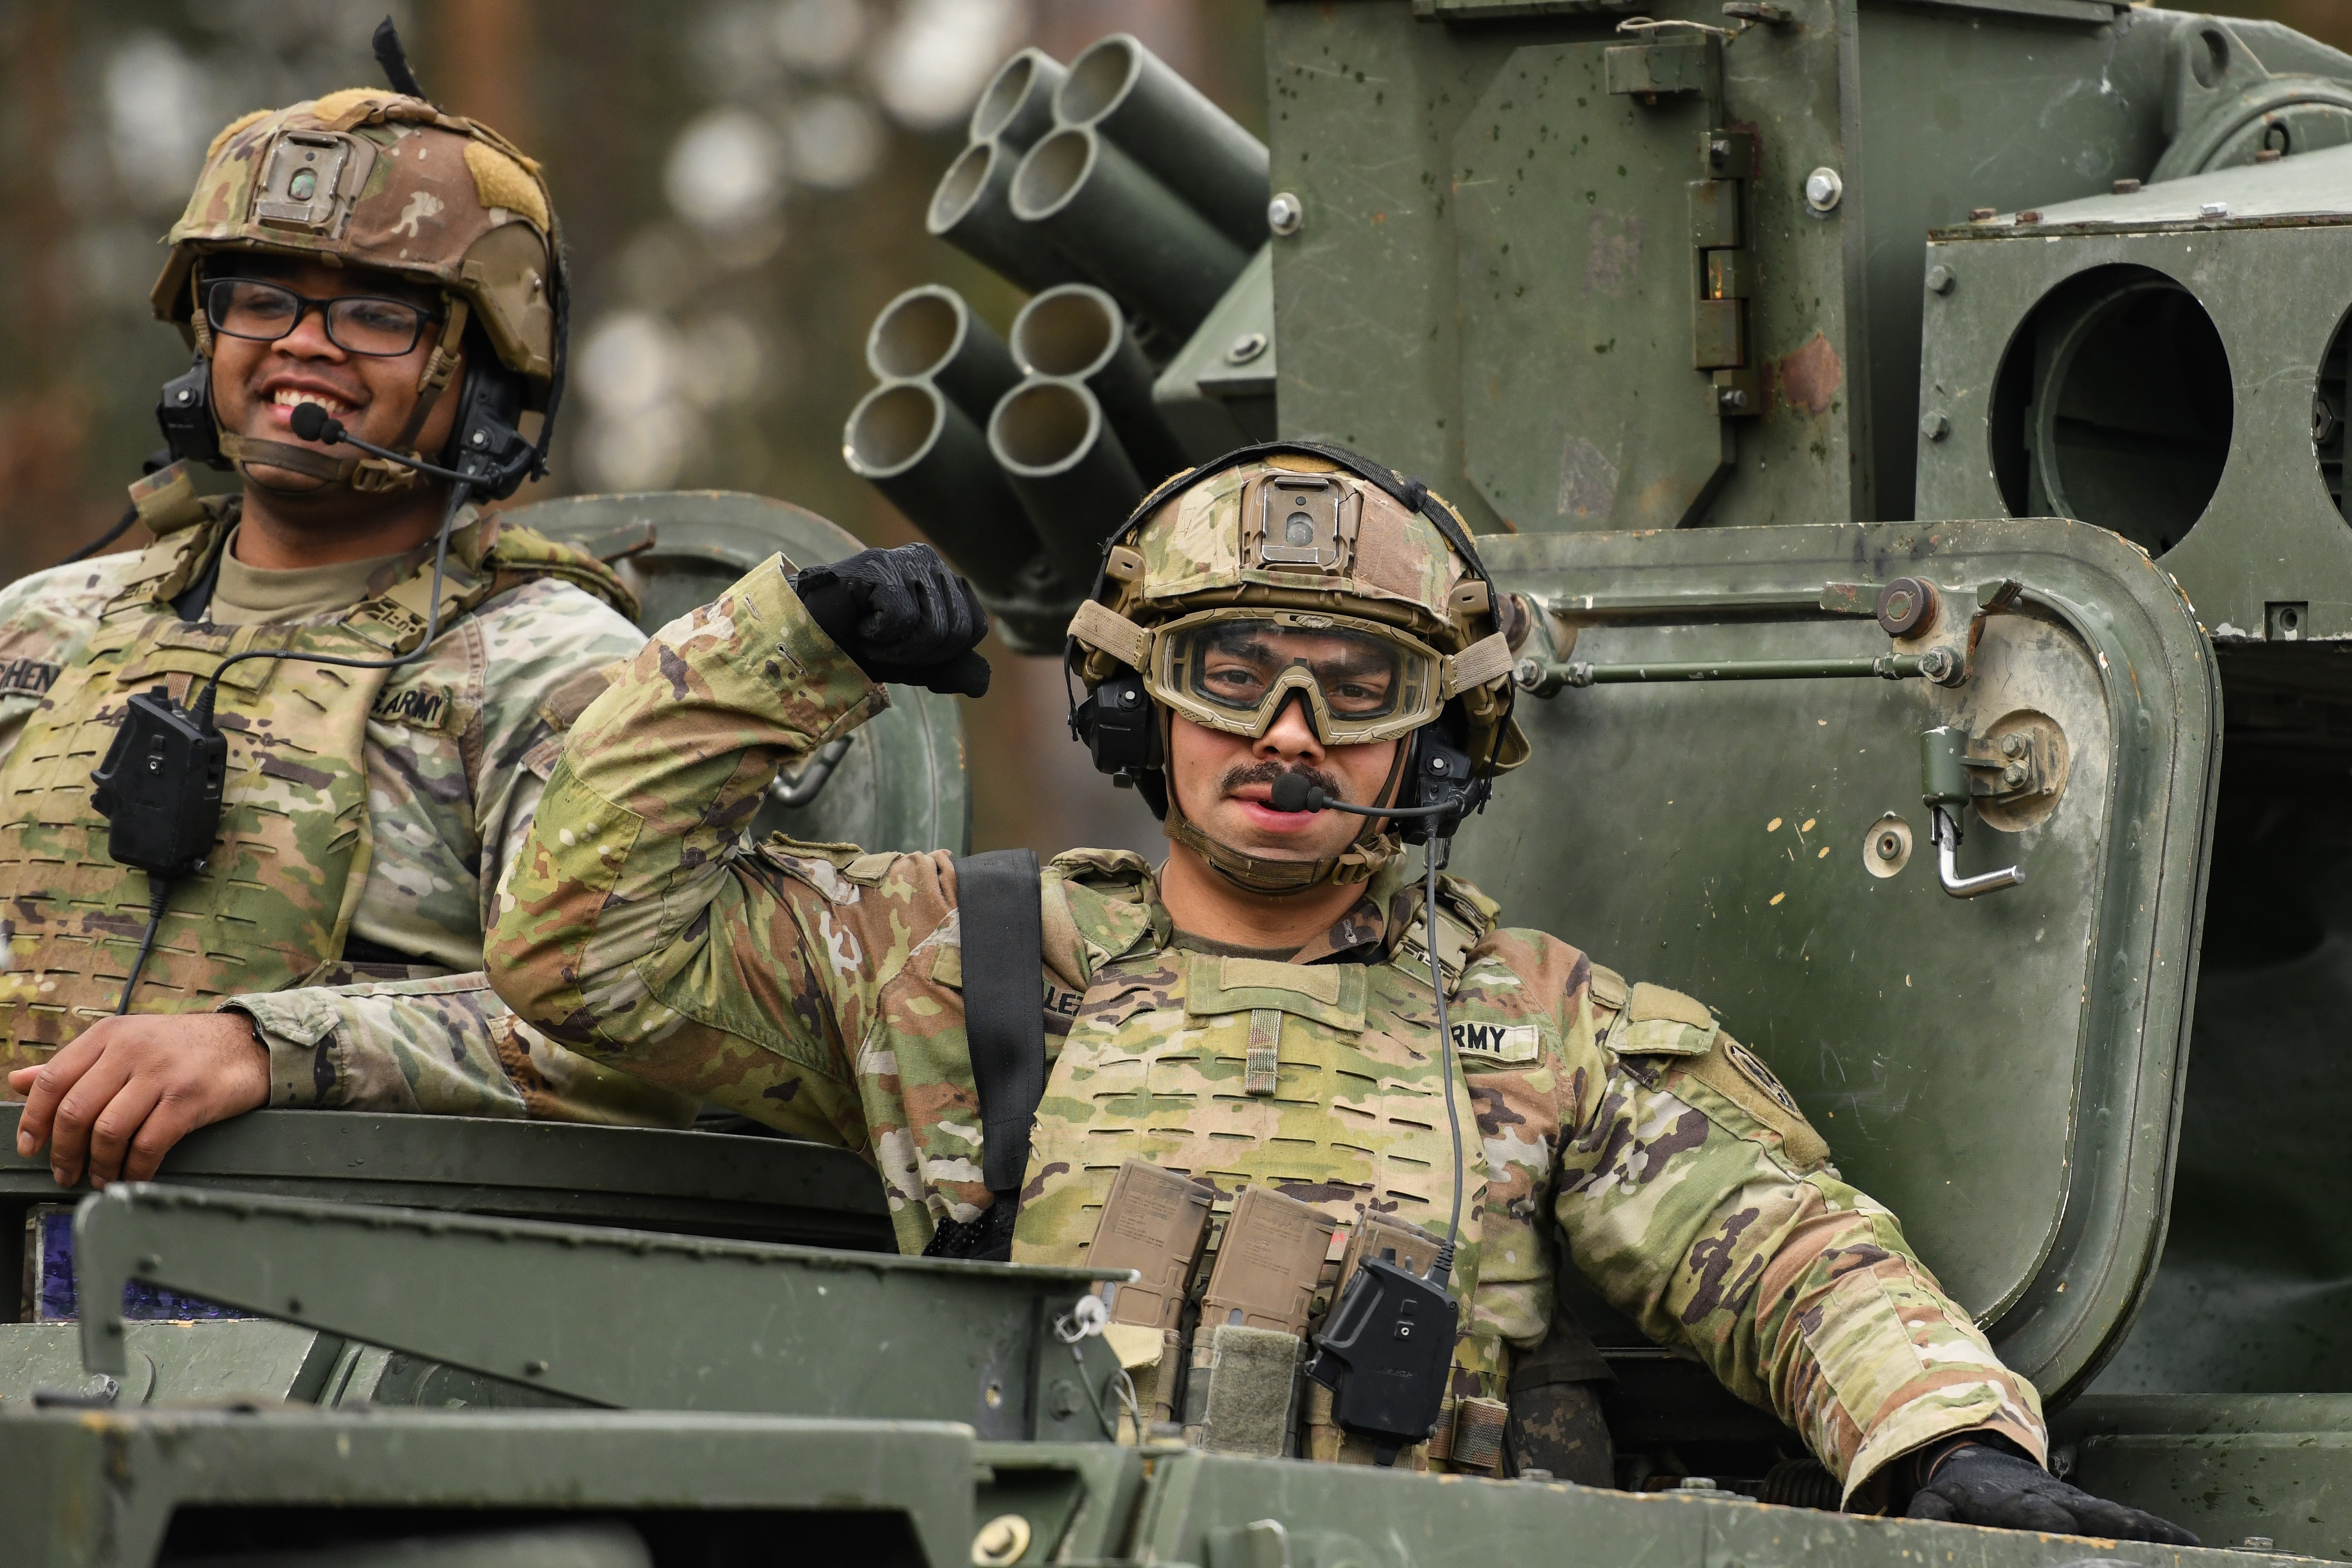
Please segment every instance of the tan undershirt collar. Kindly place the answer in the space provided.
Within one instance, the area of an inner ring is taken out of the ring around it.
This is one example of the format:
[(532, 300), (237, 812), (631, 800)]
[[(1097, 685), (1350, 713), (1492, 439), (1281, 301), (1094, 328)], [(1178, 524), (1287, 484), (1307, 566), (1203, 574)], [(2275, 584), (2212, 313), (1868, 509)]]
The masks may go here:
[(1178, 950), (1218, 957), (1239, 958), (1275, 962), (1289, 962), (1298, 950), (1290, 946), (1265, 948), (1222, 942), (1177, 929), (1173, 935), (1172, 945)]
[(366, 597), (369, 580), (379, 569), (401, 558), (399, 554), (288, 570), (260, 570), (243, 563), (234, 555), (237, 536), (233, 531), (223, 547), (218, 576), (206, 618), (214, 625), (227, 626), (300, 621), (358, 604)]

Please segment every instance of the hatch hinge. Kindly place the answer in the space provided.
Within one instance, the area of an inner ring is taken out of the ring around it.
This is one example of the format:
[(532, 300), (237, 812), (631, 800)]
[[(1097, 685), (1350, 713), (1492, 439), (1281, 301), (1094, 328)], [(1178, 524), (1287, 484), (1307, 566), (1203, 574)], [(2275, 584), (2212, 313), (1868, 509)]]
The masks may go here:
[(1720, 417), (1754, 416), (1763, 412), (1759, 379), (1749, 363), (1750, 302), (1756, 291), (1755, 254), (1748, 241), (1748, 187), (1755, 172), (1757, 145), (1754, 132), (1727, 128), (1706, 132), (1700, 151), (1705, 177), (1689, 183), (1688, 193), (1696, 297), (1694, 307), (1694, 366), (1709, 374), (1708, 394), (1713, 410)]

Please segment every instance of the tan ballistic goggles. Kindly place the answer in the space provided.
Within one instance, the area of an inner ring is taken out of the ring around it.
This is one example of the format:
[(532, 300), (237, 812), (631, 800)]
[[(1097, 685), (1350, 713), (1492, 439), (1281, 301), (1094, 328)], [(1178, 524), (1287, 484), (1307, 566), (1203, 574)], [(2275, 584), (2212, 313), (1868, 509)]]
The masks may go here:
[(1206, 611), (1154, 628), (1144, 681), (1151, 698), (1205, 728), (1252, 738), (1263, 735), (1294, 695), (1301, 698), (1318, 738), (1327, 745), (1368, 743), (1402, 737), (1436, 718), (1444, 704), (1442, 656), (1423, 642), (1393, 627), (1349, 616), (1238, 606)]

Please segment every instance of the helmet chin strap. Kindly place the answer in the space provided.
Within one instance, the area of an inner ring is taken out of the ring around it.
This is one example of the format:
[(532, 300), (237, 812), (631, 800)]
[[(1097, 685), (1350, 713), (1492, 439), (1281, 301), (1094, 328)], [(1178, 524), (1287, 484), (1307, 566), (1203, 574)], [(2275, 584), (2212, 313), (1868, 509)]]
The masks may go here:
[[(245, 481), (277, 495), (312, 496), (321, 489), (345, 484), (362, 493), (381, 493), (408, 489), (419, 481), (420, 474), (405, 465), (353, 452), (330, 454), (309, 447), (247, 437), (222, 427), (219, 447)], [(425, 461), (414, 444), (451, 382), (461, 358), (462, 338), (469, 318), (469, 302), (463, 297), (445, 294), (446, 314), (443, 329), (420, 374), (411, 414), (401, 431), (386, 446)], [(274, 483), (256, 473), (256, 468), (272, 468), (321, 481), (309, 488)], [(210, 358), (214, 338), (208, 331), (200, 333), (200, 345)], [(204, 321), (200, 300), (194, 319)]]
[[(1224, 880), (1244, 890), (1262, 896), (1283, 897), (1327, 885), (1350, 885), (1365, 882), (1402, 854), (1402, 845), (1394, 834), (1380, 831), (1381, 818), (1365, 817), (1354, 839), (1340, 854), (1311, 861), (1276, 858), (1249, 854), (1212, 838), (1184, 815), (1171, 767), (1166, 768), (1168, 807), (1162, 828), (1168, 839), (1191, 850)], [(1384, 802), (1391, 799), (1412, 747), (1409, 740), (1398, 745), (1388, 774), (1375, 798)], [(1166, 743), (1170, 716), (1162, 710), (1163, 754), (1173, 754)]]

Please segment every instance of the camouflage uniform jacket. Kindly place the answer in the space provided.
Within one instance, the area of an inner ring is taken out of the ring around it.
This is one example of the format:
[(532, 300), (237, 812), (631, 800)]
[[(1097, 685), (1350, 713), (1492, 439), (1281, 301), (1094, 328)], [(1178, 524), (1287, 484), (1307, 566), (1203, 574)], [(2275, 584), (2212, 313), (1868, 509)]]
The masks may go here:
[[(523, 835), (558, 749), (557, 730), (604, 684), (595, 672), (643, 645), (636, 627), (603, 599), (559, 575), (541, 575), (445, 626), (423, 659), (392, 672), (367, 718), (364, 773), (373, 849), (351, 925), (351, 936), (415, 963), (343, 963), (318, 983), (223, 1003), (254, 1017), (270, 1055), (272, 1105), (682, 1124), (696, 1108), (563, 1051), (513, 1017), (479, 973), (486, 906)], [(10, 757), (30, 718), (109, 608), (163, 556), (198, 556), (217, 546), (236, 520), (235, 500), (215, 502), (152, 547), (38, 572), (0, 590), (0, 799), (13, 790)], [(462, 518), (450, 549), (449, 574), (461, 580), (484, 549), (480, 520)], [(430, 571), (430, 546), (389, 568), (379, 591), (410, 571)]]
[[(992, 1200), (981, 1178), (977, 1103), (963, 1031), (955, 863), (947, 855), (885, 855), (774, 839), (754, 848), (740, 832), (777, 766), (862, 721), (883, 699), (805, 617), (773, 563), (663, 633), (573, 727), (506, 895), (488, 953), (493, 980), (520, 1012), (574, 1049), (786, 1131), (854, 1149), (878, 1167), (902, 1251), (919, 1252), (942, 1219), (970, 1219)], [(1511, 1353), (1544, 1334), (1560, 1237), (1587, 1278), (1656, 1340), (1695, 1352), (1737, 1394), (1786, 1419), (1851, 1488), (1907, 1449), (1950, 1432), (1989, 1426), (2040, 1456), (2046, 1443), (2037, 1400), (1912, 1254), (1893, 1215), (1840, 1179), (1777, 1080), (1687, 996), (1624, 982), (1548, 933), (1496, 927), (1493, 903), (1452, 881), (1443, 954), (1465, 1112), (1465, 1219), (1454, 1289), (1467, 1308), (1454, 1389), (1497, 1394)], [(1179, 950), (1144, 862), (1129, 853), (1070, 853), (1043, 879), (1044, 1000), (1055, 1064), (1038, 1117), (1013, 1255), (1024, 1261), (1079, 1261), (1111, 1173), (1130, 1154), (1211, 1179), (1228, 1198), (1242, 1181), (1266, 1182), (1345, 1218), (1368, 1203), (1443, 1230), (1453, 1176), (1447, 1145), (1418, 887), (1391, 870), (1328, 936), (1286, 965)], [(1239, 1092), (1245, 1048), (1262, 1025), (1279, 1044), (1281, 1084), (1268, 1100)]]

